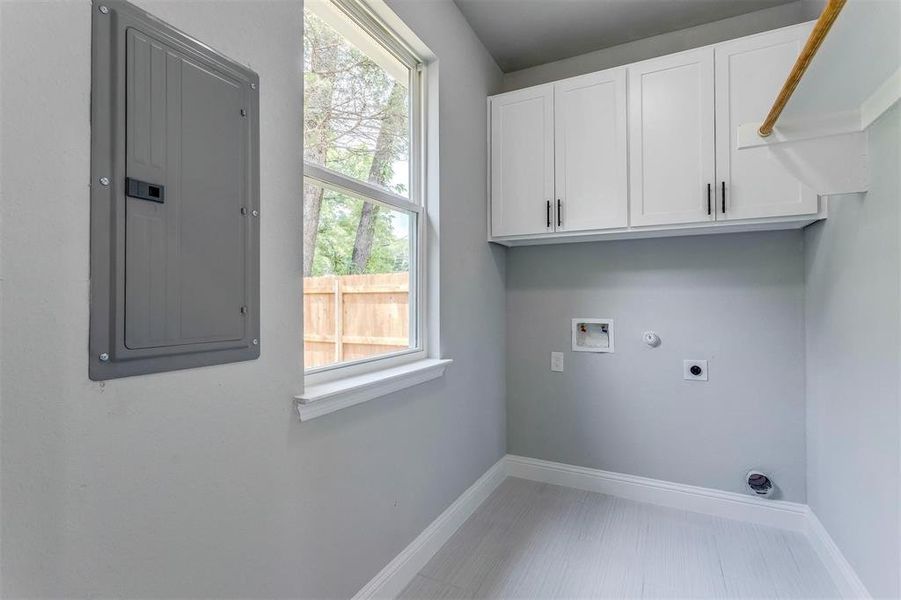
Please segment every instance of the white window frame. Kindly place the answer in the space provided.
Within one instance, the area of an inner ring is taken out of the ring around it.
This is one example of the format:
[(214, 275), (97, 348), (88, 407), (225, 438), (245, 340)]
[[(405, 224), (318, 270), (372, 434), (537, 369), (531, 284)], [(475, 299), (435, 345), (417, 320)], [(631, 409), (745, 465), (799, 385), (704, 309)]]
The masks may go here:
[(318, 396), (315, 387), (333, 389), (332, 381), (358, 379), (372, 381), (366, 375), (382, 371), (394, 373), (407, 364), (428, 360), (429, 339), (427, 249), (428, 216), (426, 209), (426, 157), (425, 96), (424, 91), (426, 67), (423, 60), (370, 9), (365, 0), (314, 0), (307, 3), (308, 9), (318, 5), (319, 10), (338, 10), (372, 37), (374, 41), (409, 68), (410, 76), (410, 134), (409, 149), (410, 181), (408, 198), (364, 181), (355, 179), (314, 163), (304, 160), (304, 181), (350, 196), (407, 212), (415, 216), (416, 225), (411, 232), (415, 239), (411, 240), (410, 290), (415, 304), (410, 311), (410, 330), (413, 343), (411, 348), (352, 361), (338, 363), (304, 370), (305, 393), (298, 397), (298, 409), (316, 403)]

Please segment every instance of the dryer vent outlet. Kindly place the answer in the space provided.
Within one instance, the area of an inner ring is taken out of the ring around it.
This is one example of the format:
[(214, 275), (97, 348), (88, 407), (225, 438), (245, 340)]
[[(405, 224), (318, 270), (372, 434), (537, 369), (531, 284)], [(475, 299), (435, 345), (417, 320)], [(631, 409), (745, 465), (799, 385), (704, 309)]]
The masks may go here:
[(746, 484), (748, 488), (754, 495), (762, 497), (770, 497), (774, 490), (774, 486), (772, 480), (765, 474), (758, 471), (750, 471), (746, 477)]

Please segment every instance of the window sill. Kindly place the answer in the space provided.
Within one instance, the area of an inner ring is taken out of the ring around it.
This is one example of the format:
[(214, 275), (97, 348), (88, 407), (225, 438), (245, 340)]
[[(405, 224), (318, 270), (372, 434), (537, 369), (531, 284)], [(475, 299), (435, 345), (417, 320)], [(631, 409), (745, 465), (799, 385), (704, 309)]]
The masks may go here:
[(400, 366), (310, 386), (301, 394), (295, 397), (296, 408), (301, 421), (305, 421), (422, 383), (442, 376), (447, 366), (454, 361), (448, 359), (425, 359)]

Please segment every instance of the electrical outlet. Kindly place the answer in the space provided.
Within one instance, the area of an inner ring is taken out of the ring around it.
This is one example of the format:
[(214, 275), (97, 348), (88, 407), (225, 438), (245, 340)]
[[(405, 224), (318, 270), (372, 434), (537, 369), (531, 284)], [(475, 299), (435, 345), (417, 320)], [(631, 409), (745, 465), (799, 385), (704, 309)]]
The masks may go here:
[(556, 372), (564, 372), (564, 356), (562, 352), (551, 352), (550, 361), (550, 367), (551, 371)]
[(708, 381), (708, 373), (707, 360), (683, 360), (683, 377), (686, 380), (701, 381)]

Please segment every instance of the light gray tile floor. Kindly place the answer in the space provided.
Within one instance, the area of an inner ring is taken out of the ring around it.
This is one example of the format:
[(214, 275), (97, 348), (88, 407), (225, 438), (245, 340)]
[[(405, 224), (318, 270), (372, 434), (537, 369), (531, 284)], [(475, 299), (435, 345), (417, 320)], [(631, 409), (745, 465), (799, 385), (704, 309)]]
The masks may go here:
[(405, 600), (501, 598), (833, 598), (839, 594), (808, 540), (802, 534), (616, 498), (604, 495), (508, 477), (448, 541), (399, 596)]

